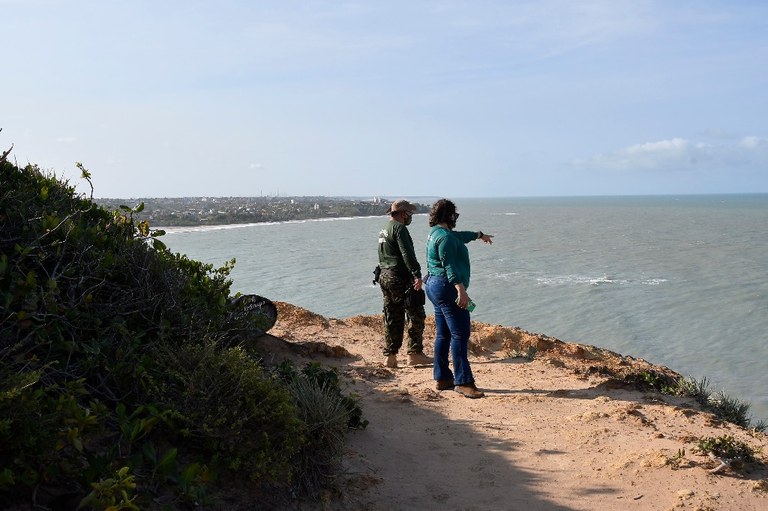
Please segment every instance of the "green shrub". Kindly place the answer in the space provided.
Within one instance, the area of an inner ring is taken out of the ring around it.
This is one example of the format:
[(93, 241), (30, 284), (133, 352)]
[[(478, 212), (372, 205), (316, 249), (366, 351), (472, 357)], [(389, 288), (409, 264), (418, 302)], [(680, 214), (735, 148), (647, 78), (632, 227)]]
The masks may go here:
[(678, 380), (674, 394), (681, 396), (691, 397), (696, 400), (699, 404), (708, 405), (711, 394), (709, 382), (707, 378), (705, 377), (699, 380), (692, 377), (685, 377)]
[(264, 478), (287, 483), (291, 475), (290, 459), (300, 449), (302, 426), (289, 393), (265, 375), (259, 364), (240, 348), (220, 349), (215, 342), (204, 341), (196, 344), (187, 343), (175, 348), (161, 347), (154, 352), (155, 366), (152, 371), (156, 376), (147, 378), (149, 397), (173, 412), (173, 421), (180, 432), (203, 453), (216, 453), (207, 461), (213, 465), (236, 471), (254, 481)]
[(341, 464), (344, 442), (344, 437), (349, 417), (349, 411), (345, 403), (332, 387), (306, 378), (300, 378), (290, 383), (291, 393), (297, 405), (301, 419), (305, 426), (304, 431), (305, 445), (294, 459), (296, 485), (301, 493), (312, 494), (323, 488), (329, 487), (336, 475)]
[(749, 427), (751, 422), (749, 414), (750, 404), (739, 399), (730, 397), (724, 391), (720, 391), (709, 397), (708, 405), (715, 413), (718, 417), (724, 420), (738, 425), (744, 427)]
[(755, 456), (756, 451), (744, 442), (737, 440), (732, 436), (728, 435), (717, 437), (705, 437), (700, 439), (698, 445), (698, 450), (705, 454), (711, 454), (719, 458), (726, 460), (738, 460), (745, 463), (751, 463), (757, 461)]
[(286, 362), (277, 367), (277, 374), (288, 386), (304, 426), (304, 444), (293, 460), (295, 485), (302, 494), (315, 495), (320, 490), (331, 486), (339, 471), (344, 444), (345, 432), (349, 429), (364, 429), (369, 421), (362, 419), (362, 412), (354, 396), (343, 394), (337, 371), (333, 368), (325, 368), (315, 362), (309, 363), (299, 372), (292, 363)]
[(347, 428), (352, 429), (365, 429), (369, 422), (363, 418), (362, 411), (358, 404), (355, 394), (344, 395), (339, 378), (337, 370), (334, 368), (322, 367), (319, 363), (315, 362), (307, 363), (300, 373), (289, 360), (278, 366), (276, 371), (279, 378), (286, 382), (291, 383), (303, 378), (313, 381), (318, 386), (325, 387), (343, 403), (348, 412)]
[[(37, 380), (38, 372), (9, 374), (4, 370), (0, 372), (4, 387), (0, 394), (0, 461), (4, 476), (0, 482), (0, 502), (3, 495), (23, 491), (30, 491), (36, 486), (47, 481), (76, 492), (83, 488), (82, 474), (87, 468), (86, 456), (91, 444), (104, 432), (101, 423), (105, 413), (104, 407), (96, 401), (89, 401), (89, 395), (81, 380), (42, 386)], [(23, 381), (24, 376), (30, 379)]]
[[(133, 222), (142, 205), (107, 211), (75, 193), (72, 187), (32, 165), (22, 169), (10, 164), (4, 154), (0, 161), (0, 426), (0, 508), (17, 504), (74, 509), (82, 500), (84, 507), (145, 508), (155, 501), (172, 508), (206, 501), (223, 481), (236, 479), (259, 485), (269, 480), (285, 485), (292, 476), (291, 463), (303, 445), (303, 434), (308, 430), (299, 418), (291, 393), (239, 347), (240, 338), (230, 332), (230, 273), (234, 260), (219, 269), (169, 252), (146, 222)], [(78, 164), (89, 184), (91, 173)]]
[(750, 404), (729, 396), (723, 391), (712, 393), (708, 379), (705, 377), (698, 380), (692, 377), (685, 377), (678, 380), (672, 393), (681, 396), (691, 397), (705, 408), (713, 412), (719, 418), (746, 428), (751, 427), (758, 431), (765, 431), (768, 426), (763, 419), (752, 425), (752, 419), (749, 415)]
[(128, 467), (121, 467), (113, 476), (92, 484), (93, 489), (79, 504), (78, 509), (82, 508), (91, 509), (107, 509), (117, 511), (122, 511), (126, 510), (135, 511), (141, 510), (135, 503), (136, 498), (135, 494), (136, 484), (134, 475), (130, 474)]
[(746, 428), (751, 427), (759, 431), (765, 431), (768, 427), (768, 423), (762, 420), (753, 425), (749, 412), (751, 407), (749, 403), (729, 396), (723, 391), (712, 394), (707, 377), (697, 380), (692, 377), (675, 377), (652, 370), (648, 370), (629, 375), (625, 380), (633, 382), (643, 389), (656, 391), (666, 394), (693, 398), (706, 409), (715, 414), (718, 418)]

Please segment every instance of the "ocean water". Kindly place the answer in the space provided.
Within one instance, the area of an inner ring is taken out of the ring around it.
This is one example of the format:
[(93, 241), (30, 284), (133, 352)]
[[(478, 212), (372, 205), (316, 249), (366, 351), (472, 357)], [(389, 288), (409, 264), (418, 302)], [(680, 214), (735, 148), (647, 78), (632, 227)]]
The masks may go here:
[[(526, 329), (568, 341), (594, 345), (670, 367), (684, 375), (709, 379), (712, 389), (749, 402), (754, 420), (768, 417), (768, 194), (689, 196), (467, 199), (455, 200), (461, 215), (457, 230), (482, 230), (495, 235), (494, 245), (471, 242), (472, 280), (468, 293), (477, 304), (474, 320)], [(381, 312), (381, 292), (371, 281), (376, 259), (377, 234), (387, 217), (378, 217), (214, 227), (170, 228), (163, 240), (171, 250), (217, 266), (234, 257), (237, 262), (232, 274), (233, 291), (259, 294), (274, 300), (286, 301), (327, 316), (337, 318)], [(428, 228), (426, 215), (416, 215), (410, 229), (422, 265)]]

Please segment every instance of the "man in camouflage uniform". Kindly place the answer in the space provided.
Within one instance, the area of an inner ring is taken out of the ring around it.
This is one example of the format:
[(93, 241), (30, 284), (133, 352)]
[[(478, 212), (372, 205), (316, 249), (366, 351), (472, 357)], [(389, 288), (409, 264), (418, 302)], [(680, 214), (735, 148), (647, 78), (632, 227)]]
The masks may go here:
[(408, 332), (408, 365), (432, 365), (433, 359), (423, 354), (423, 334), (426, 315), (423, 302), (416, 300), (408, 306), (405, 299), (408, 290), (422, 292), (421, 268), (416, 258), (412, 239), (407, 228), (417, 207), (404, 200), (396, 200), (388, 210), (391, 219), (379, 233), (378, 246), (379, 266), (381, 270), (379, 281), (383, 295), (383, 304), (385, 344), (383, 352), (386, 357), (386, 367), (397, 368), (397, 354), (403, 343), (406, 316), (409, 323)]

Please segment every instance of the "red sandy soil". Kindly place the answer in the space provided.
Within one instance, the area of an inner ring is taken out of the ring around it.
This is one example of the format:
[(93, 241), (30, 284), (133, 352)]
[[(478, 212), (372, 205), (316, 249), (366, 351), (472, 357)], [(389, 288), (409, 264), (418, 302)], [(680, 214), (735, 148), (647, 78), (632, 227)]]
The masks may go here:
[[(317, 502), (296, 503), (296, 509), (317, 510), (597, 510), (768, 510), (768, 435), (720, 421), (691, 399), (638, 390), (634, 382), (643, 371), (671, 377), (680, 376), (666, 368), (591, 346), (565, 342), (512, 327), (473, 323), (470, 359), (478, 386), (487, 396), (473, 401), (451, 391), (436, 391), (431, 367), (408, 367), (405, 352), (399, 355), (400, 368), (390, 370), (383, 365), (381, 316), (359, 316), (343, 319), (327, 318), (285, 303), (278, 303), (279, 321), (261, 340), (275, 363), (286, 357), (299, 364), (311, 361), (338, 368), (349, 391), (356, 394), (368, 425), (366, 429), (349, 432), (338, 493), (329, 492)], [(712, 473), (719, 463), (697, 450), (700, 438), (730, 435), (754, 448), (760, 461), (740, 468), (726, 467)], [(435, 324), (428, 317), (424, 351), (430, 355)], [(532, 346), (536, 350), (532, 360), (522, 357)]]

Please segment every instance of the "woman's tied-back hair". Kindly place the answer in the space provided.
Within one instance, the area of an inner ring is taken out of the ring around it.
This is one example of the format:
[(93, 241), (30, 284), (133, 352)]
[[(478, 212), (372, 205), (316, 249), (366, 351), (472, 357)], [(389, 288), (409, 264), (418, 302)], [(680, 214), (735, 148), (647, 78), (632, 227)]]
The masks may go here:
[(451, 228), (455, 227), (455, 221), (453, 217), (456, 211), (456, 207), (454, 203), (447, 199), (440, 199), (434, 203), (429, 214), (429, 226), (432, 227), (441, 223), (445, 223)]

